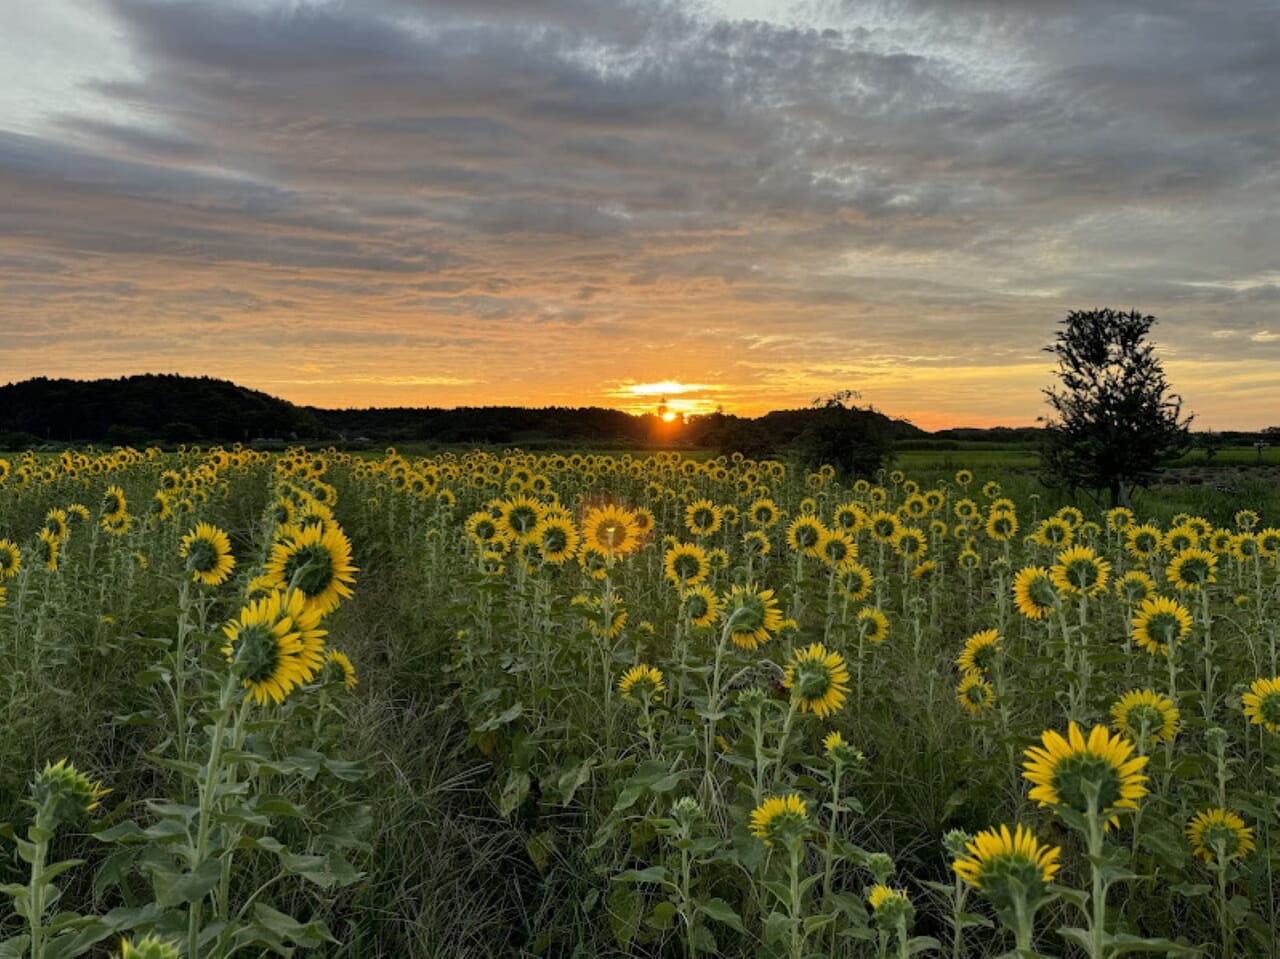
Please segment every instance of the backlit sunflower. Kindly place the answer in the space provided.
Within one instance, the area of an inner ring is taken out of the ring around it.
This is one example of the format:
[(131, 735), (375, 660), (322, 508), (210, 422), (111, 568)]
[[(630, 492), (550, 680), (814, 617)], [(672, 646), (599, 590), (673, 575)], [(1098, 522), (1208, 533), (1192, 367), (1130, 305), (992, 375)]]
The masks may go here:
[(264, 571), (280, 590), (295, 588), (304, 595), (309, 609), (316, 609), (322, 617), (336, 608), (343, 598), (351, 598), (356, 568), (351, 562), (351, 544), (342, 530), (335, 525), (326, 529), (318, 525), (311, 525), (273, 545), (270, 555), (264, 566)]
[(1280, 676), (1269, 678), (1259, 678), (1251, 684), (1250, 691), (1242, 696), (1242, 700), (1244, 716), (1253, 724), (1261, 726), (1272, 733), (1280, 734)]
[(685, 511), (685, 525), (694, 536), (708, 536), (713, 534), (721, 528), (723, 521), (723, 514), (721, 508), (707, 499), (700, 499), (688, 505)]
[(502, 534), (496, 518), (487, 510), (481, 510), (469, 515), (464, 524), (464, 530), (467, 536), (478, 546), (483, 549), (488, 548), (493, 541), (500, 539)]
[(903, 526), (898, 529), (891, 541), (895, 552), (901, 557), (918, 560), (928, 551), (928, 540), (922, 531), (916, 527)]
[(843, 706), (848, 692), (849, 673), (844, 658), (837, 652), (828, 650), (821, 644), (815, 643), (806, 648), (794, 651), (785, 671), (783, 687), (791, 691), (793, 702), (803, 711), (810, 711), (821, 717), (825, 718)]
[(880, 510), (873, 513), (869, 520), (868, 527), (873, 538), (879, 543), (891, 543), (897, 534), (901, 525), (896, 515), (887, 511)]
[(1015, 536), (1019, 528), (1016, 514), (1011, 511), (996, 511), (992, 510), (986, 518), (985, 529), (988, 538), (996, 542), (1007, 542)]
[(46, 515), (44, 528), (59, 541), (65, 540), (67, 533), (67, 514), (65, 510), (59, 508), (49, 509)]
[(1269, 527), (1257, 532), (1255, 536), (1259, 551), (1264, 556), (1274, 561), (1280, 558), (1280, 528)]
[(795, 552), (802, 553), (807, 556), (818, 557), (818, 546), (826, 529), (820, 520), (815, 516), (808, 514), (802, 514), (791, 523), (787, 530), (787, 541), (790, 548)]
[(629, 669), (619, 679), (617, 687), (624, 700), (636, 704), (647, 701), (660, 701), (665, 688), (663, 674), (658, 669), (644, 664), (640, 664)]
[(1055, 516), (1044, 519), (1032, 537), (1033, 541), (1042, 546), (1058, 549), (1065, 549), (1071, 545), (1075, 536), (1073, 528), (1068, 521), (1059, 516)]
[(1257, 535), (1247, 532), (1232, 535), (1229, 546), (1230, 553), (1236, 559), (1242, 562), (1254, 562), (1262, 555), (1258, 542)]
[(15, 543), (7, 539), (0, 539), (0, 579), (8, 579), (16, 576), (21, 568), (21, 551)]
[(1216, 582), (1217, 556), (1209, 550), (1192, 547), (1183, 550), (1174, 556), (1166, 571), (1166, 578), (1177, 590), (1198, 591), (1202, 586)]
[(119, 959), (179, 959), (181, 952), (181, 946), (176, 942), (159, 938), (153, 934), (149, 934), (142, 938), (133, 940), (121, 939)]
[(835, 528), (851, 534), (856, 532), (866, 524), (867, 515), (860, 505), (853, 502), (849, 502), (839, 505), (834, 511), (832, 523)]
[(58, 538), (51, 534), (47, 528), (42, 528), (38, 531), (36, 543), (36, 554), (39, 562), (47, 569), (52, 572), (56, 572), (59, 565), (59, 557), (61, 542)]
[(765, 529), (771, 528), (778, 522), (780, 515), (777, 505), (769, 498), (761, 498), (756, 500), (748, 507), (747, 512), (748, 519), (755, 525)]
[(1171, 699), (1150, 689), (1135, 689), (1124, 694), (1111, 708), (1112, 724), (1117, 731), (1131, 739), (1142, 749), (1148, 748), (1155, 743), (1171, 741), (1175, 738), (1179, 727), (1180, 712)]
[(687, 589), (683, 595), (682, 601), (684, 612), (689, 618), (691, 625), (698, 627), (712, 627), (719, 617), (721, 610), (721, 601), (706, 583)]
[(824, 529), (816, 548), (819, 556), (825, 566), (829, 568), (836, 568), (849, 561), (853, 560), (857, 555), (857, 547), (848, 534), (841, 530)]
[(1042, 896), (1046, 885), (1051, 882), (1059, 869), (1060, 848), (1041, 844), (1030, 830), (1019, 823), (1012, 833), (1007, 825), (981, 831), (965, 845), (968, 856), (954, 861), (953, 869), (961, 879), (988, 897), (997, 910), (1009, 910), (1020, 900), (1033, 902)]
[(1212, 863), (1215, 859), (1221, 863), (1243, 857), (1256, 849), (1252, 828), (1245, 826), (1242, 818), (1235, 813), (1221, 808), (1209, 808), (1196, 813), (1186, 826), (1186, 834), (1193, 848), (1193, 852), (1207, 863)]
[(1167, 653), (1171, 646), (1179, 642), (1189, 634), (1192, 624), (1191, 613), (1175, 599), (1156, 596), (1143, 600), (1131, 623), (1135, 642), (1149, 653), (1162, 655)]
[(127, 500), (123, 491), (119, 486), (113, 485), (108, 487), (103, 496), (101, 511), (101, 519), (105, 521), (114, 522), (124, 517), (127, 512)]
[(235, 561), (227, 534), (219, 528), (207, 523), (199, 523), (182, 538), (179, 554), (186, 562), (185, 569), (190, 574), (193, 581), (213, 586), (221, 585), (229, 578), (235, 566)]
[(873, 578), (868, 568), (856, 560), (847, 560), (837, 569), (836, 578), (836, 585), (846, 599), (855, 602), (859, 602), (865, 599), (870, 593), (873, 582)]
[(347, 655), (335, 649), (329, 649), (326, 653), (324, 675), (328, 681), (342, 684), (347, 690), (354, 690), (358, 684), (355, 668)]
[(575, 524), (569, 516), (548, 514), (535, 529), (538, 544), (542, 560), (553, 565), (561, 565), (574, 557), (580, 541), (580, 536)]
[(1015, 604), (1020, 613), (1029, 619), (1035, 620), (1044, 618), (1057, 609), (1061, 602), (1049, 571), (1041, 567), (1026, 567), (1016, 574), (1013, 585)]
[(1115, 583), (1115, 591), (1128, 605), (1135, 606), (1154, 594), (1156, 590), (1156, 585), (1153, 579), (1146, 573), (1132, 569), (1121, 576)]
[(957, 554), (956, 563), (959, 568), (967, 570), (975, 570), (980, 568), (982, 562), (981, 555), (970, 546), (967, 546)]
[(690, 543), (678, 543), (665, 551), (663, 564), (665, 575), (678, 589), (699, 584), (706, 578), (709, 568), (707, 554), (700, 546)]
[(1122, 531), (1126, 529), (1135, 522), (1135, 517), (1132, 510), (1122, 506), (1110, 509), (1106, 515), (1106, 520), (1107, 528), (1113, 531)]
[(762, 840), (766, 846), (789, 846), (792, 842), (802, 838), (808, 833), (810, 826), (807, 816), (806, 802), (797, 794), (766, 798), (751, 814), (750, 829), (751, 834)]
[(1082, 815), (1090, 813), (1087, 783), (1095, 793), (1093, 812), (1114, 825), (1118, 825), (1117, 812), (1137, 810), (1137, 801), (1146, 794), (1146, 776), (1140, 772), (1148, 764), (1149, 756), (1134, 756), (1134, 743), (1119, 735), (1111, 735), (1104, 725), (1095, 726), (1086, 738), (1078, 725), (1073, 721), (1069, 724), (1067, 738), (1052, 729), (1041, 735), (1041, 745), (1029, 747), (1025, 752), (1024, 777), (1033, 786), (1028, 796), (1042, 806), (1069, 808)]
[(865, 607), (858, 612), (855, 622), (855, 627), (862, 639), (867, 642), (876, 643), (883, 642), (887, 637), (889, 630), (889, 623), (887, 617), (880, 609), (873, 607)]
[(751, 530), (742, 535), (744, 552), (751, 556), (764, 556), (770, 552), (771, 544), (766, 534), (760, 530)]
[(735, 586), (725, 600), (720, 616), (730, 629), (730, 637), (735, 644), (746, 649), (755, 649), (768, 640), (781, 628), (783, 618), (777, 601), (772, 590), (759, 590), (751, 586)]
[(1148, 560), (1154, 557), (1163, 547), (1163, 537), (1158, 527), (1147, 524), (1142, 525), (1132, 525), (1127, 528), (1125, 534), (1125, 549), (1133, 558), (1141, 560)]
[(497, 520), (500, 533), (518, 543), (537, 542), (537, 528), (546, 514), (546, 505), (540, 501), (526, 495), (517, 495), (502, 502), (500, 515)]
[(1075, 546), (1065, 550), (1058, 555), (1056, 564), (1050, 570), (1051, 579), (1060, 592), (1067, 595), (1095, 597), (1105, 591), (1111, 566), (1108, 562), (1098, 557), (1089, 546)]
[(962, 653), (956, 660), (957, 667), (964, 673), (975, 670), (987, 673), (994, 665), (1001, 652), (1003, 639), (995, 628), (972, 634), (965, 642)]
[(292, 690), (312, 679), (323, 664), (325, 630), (320, 628), (321, 613), (300, 589), (278, 590), (267, 598), (253, 601), (241, 609), (237, 617), (222, 627), (228, 641), (221, 651), (242, 678), (248, 696), (262, 706), (269, 700), (277, 704), (282, 703)]
[(983, 673), (978, 670), (967, 670), (956, 688), (956, 699), (966, 709), (976, 715), (984, 710), (994, 708), (996, 702), (994, 689)]
[(625, 556), (639, 548), (641, 541), (640, 532), (633, 512), (611, 504), (589, 510), (583, 521), (583, 537), (587, 544), (612, 559)]
[(972, 499), (964, 498), (957, 501), (953, 506), (953, 515), (964, 524), (972, 524), (981, 518), (981, 512), (976, 503)]
[(1174, 554), (1197, 547), (1199, 543), (1200, 537), (1196, 530), (1187, 524), (1175, 526), (1165, 533), (1163, 539), (1163, 546), (1169, 553)]

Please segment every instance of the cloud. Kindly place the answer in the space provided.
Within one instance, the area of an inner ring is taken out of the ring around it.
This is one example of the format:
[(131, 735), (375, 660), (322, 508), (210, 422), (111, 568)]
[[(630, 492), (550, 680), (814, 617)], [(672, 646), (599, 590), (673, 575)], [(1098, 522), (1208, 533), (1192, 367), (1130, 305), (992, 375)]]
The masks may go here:
[[(382, 349), (385, 376), (429, 402), (490, 389), (495, 400), (536, 403), (553, 394), (608, 402), (617, 383), (726, 383), (725, 403), (789, 406), (866, 379), (896, 397), (895, 370), (940, 409), (949, 402), (938, 369), (994, 369), (1034, 361), (1066, 309), (1105, 305), (1157, 313), (1170, 353), (1230, 361), (1247, 335), (1254, 350), (1271, 350), (1278, 287), (1270, 244), (1280, 201), (1280, 143), (1272, 92), (1280, 83), (1269, 0), (1240, 0), (1228, 9), (1182, 0), (1125, 3), (988, 0), (814, 3), (775, 20), (748, 13), (736, 0), (699, 4), (589, 0), (382, 0), (331, 2), (102, 0), (118, 45), (113, 67), (83, 89), (111, 110), (64, 109), (1, 132), (0, 278), (11, 332), (0, 375), (104, 369), (82, 353), (86, 342), (155, 362), (225, 363), (222, 375), (276, 376), (264, 359), (286, 342), (309, 355), (342, 351), (352, 363), (351, 391), (368, 397)], [(1015, 399), (987, 398), (1024, 423), (1039, 386)]]

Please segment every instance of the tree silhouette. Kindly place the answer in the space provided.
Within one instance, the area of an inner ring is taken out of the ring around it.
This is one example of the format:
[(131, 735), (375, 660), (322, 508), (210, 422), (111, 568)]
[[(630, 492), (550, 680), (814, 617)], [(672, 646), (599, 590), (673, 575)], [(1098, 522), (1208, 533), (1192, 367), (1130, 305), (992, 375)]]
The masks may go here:
[(1127, 313), (1103, 310), (1069, 312), (1054, 344), (1045, 349), (1057, 357), (1056, 375), (1062, 386), (1044, 390), (1056, 416), (1046, 419), (1045, 476), (1051, 485), (1108, 490), (1112, 506), (1130, 506), (1129, 490), (1148, 484), (1161, 464), (1191, 448), (1190, 417), (1181, 420), (1181, 398), (1170, 392), (1161, 364), (1146, 336), (1157, 318), (1134, 311)]

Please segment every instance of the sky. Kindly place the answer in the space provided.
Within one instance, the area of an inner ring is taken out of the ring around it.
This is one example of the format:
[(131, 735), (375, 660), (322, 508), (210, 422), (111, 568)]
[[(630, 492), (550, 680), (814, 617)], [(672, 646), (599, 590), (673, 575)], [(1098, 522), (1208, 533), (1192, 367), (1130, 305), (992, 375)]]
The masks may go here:
[(593, 405), (757, 414), (856, 389), (862, 402), (926, 428), (1030, 424), (1049, 412), (1041, 391), (1054, 383), (1048, 347), (1068, 311), (1108, 307), (1156, 315), (1156, 350), (1197, 429), (1256, 429), (1280, 423), (1280, 4), (1270, 0), (446, 0), (44, 0), (7, 6), (0, 41), (0, 384), (34, 376), (113, 377), (150, 371), (221, 377), (301, 403), (324, 406)]

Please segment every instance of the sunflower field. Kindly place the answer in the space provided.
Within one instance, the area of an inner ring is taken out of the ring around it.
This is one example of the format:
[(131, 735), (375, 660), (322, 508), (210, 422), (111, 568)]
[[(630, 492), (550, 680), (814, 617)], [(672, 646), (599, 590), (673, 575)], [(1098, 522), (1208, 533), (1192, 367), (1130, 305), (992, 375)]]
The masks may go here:
[(769, 957), (1266, 956), (1280, 951), (1280, 528), (1245, 502), (1165, 516), (1044, 503), (965, 470), (920, 480), (892, 471), (869, 483), (747, 458), (469, 452), (371, 457), (298, 449), (279, 454), (239, 448), (70, 451), (0, 459), (0, 667), (6, 726), (0, 753), (0, 958), (290, 956), (764, 956)]

